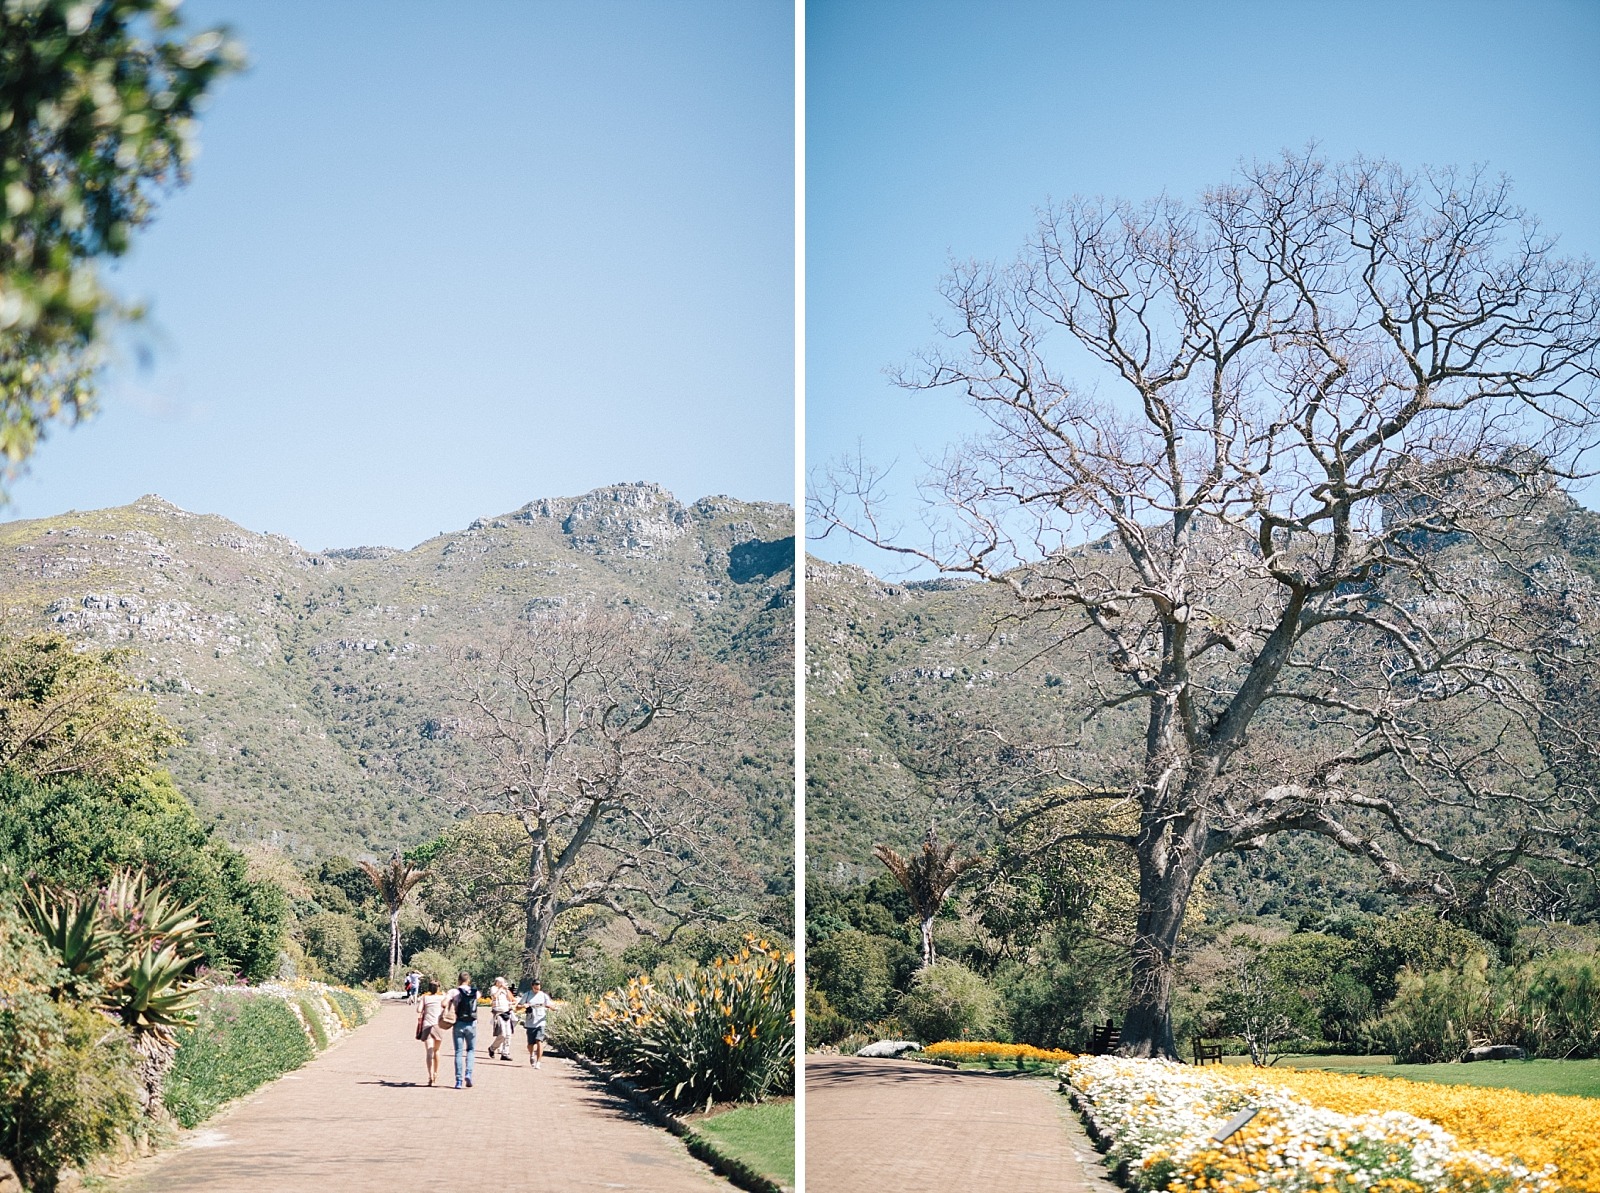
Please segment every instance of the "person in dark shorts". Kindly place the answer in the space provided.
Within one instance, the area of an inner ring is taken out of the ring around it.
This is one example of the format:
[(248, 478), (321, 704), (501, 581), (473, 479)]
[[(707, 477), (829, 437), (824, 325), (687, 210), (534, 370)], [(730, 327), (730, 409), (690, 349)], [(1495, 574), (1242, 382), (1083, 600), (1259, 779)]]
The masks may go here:
[(530, 1062), (535, 1069), (541, 1068), (542, 1055), (546, 1033), (547, 1010), (553, 1005), (553, 999), (542, 991), (540, 981), (534, 980), (530, 990), (521, 998)]

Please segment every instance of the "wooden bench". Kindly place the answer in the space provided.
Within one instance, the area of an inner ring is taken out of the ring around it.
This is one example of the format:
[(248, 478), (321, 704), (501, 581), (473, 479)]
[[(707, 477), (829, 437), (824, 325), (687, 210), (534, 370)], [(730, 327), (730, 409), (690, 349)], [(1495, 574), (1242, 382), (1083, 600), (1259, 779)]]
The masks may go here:
[(1090, 1055), (1108, 1055), (1114, 1053), (1120, 1046), (1120, 1030), (1114, 1021), (1108, 1019), (1105, 1025), (1096, 1025), (1088, 1050)]
[(1207, 1060), (1220, 1064), (1223, 1056), (1223, 1046), (1221, 1041), (1209, 1042), (1197, 1036), (1192, 1039), (1193, 1051), (1193, 1064), (1202, 1066)]

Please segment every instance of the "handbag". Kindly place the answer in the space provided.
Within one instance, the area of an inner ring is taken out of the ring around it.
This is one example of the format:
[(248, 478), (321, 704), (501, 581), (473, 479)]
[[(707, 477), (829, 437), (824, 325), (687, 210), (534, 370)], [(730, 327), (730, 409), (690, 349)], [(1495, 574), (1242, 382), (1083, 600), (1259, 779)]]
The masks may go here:
[(432, 1030), (419, 1022), (416, 1031), (416, 1039), (420, 1041), (426, 1039)]

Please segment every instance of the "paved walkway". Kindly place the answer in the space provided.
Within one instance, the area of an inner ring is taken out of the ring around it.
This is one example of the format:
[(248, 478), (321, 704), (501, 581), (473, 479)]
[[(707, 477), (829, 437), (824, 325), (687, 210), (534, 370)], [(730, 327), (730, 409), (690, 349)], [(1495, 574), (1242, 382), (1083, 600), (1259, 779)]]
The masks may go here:
[(518, 1039), (519, 1063), (489, 1061), (479, 1050), (474, 1089), (455, 1091), (449, 1044), (441, 1057), (441, 1087), (427, 1088), (422, 1045), (413, 1039), (416, 1012), (404, 1005), (386, 1005), (374, 1019), (303, 1068), (258, 1091), (191, 1134), (185, 1147), (145, 1162), (112, 1187), (119, 1193), (259, 1193), (309, 1189), (340, 1193), (437, 1188), (566, 1193), (585, 1190), (637, 1190), (652, 1193), (727, 1193), (731, 1186), (691, 1157), (674, 1137), (650, 1124), (581, 1069), (561, 1058), (549, 1058), (534, 1072)]
[(909, 1061), (809, 1055), (805, 1059), (806, 1105), (806, 1193), (889, 1193), (935, 1189), (992, 1189), (1008, 1193), (1114, 1193), (1098, 1156), (1068, 1104), (1050, 1081), (978, 1072), (958, 1072)]

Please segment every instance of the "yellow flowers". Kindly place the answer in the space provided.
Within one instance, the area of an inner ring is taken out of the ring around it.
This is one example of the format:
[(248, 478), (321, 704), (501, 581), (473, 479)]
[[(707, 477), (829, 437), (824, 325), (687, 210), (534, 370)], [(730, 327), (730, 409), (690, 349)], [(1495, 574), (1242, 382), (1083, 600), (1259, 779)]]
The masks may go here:
[(923, 1052), (925, 1057), (961, 1061), (1014, 1061), (1018, 1059), (1060, 1063), (1074, 1059), (1075, 1054), (1065, 1050), (1037, 1048), (1031, 1045), (981, 1041), (942, 1041), (928, 1046)]
[[(1110, 1142), (1110, 1159), (1127, 1165), (1139, 1187), (1185, 1193), (1215, 1190), (1360, 1193), (1572, 1193), (1595, 1190), (1591, 1171), (1573, 1163), (1576, 1152), (1537, 1154), (1541, 1123), (1502, 1112), (1496, 1124), (1489, 1108), (1507, 1101), (1507, 1093), (1311, 1072), (1201, 1069), (1166, 1062), (1115, 1057), (1083, 1057), (1059, 1070), (1074, 1089), (1079, 1107)], [(1252, 1114), (1219, 1143), (1217, 1129), (1246, 1109)]]
[(682, 1105), (704, 1104), (707, 1099), (736, 1100), (792, 1089), (794, 1065), (794, 956), (750, 935), (740, 952), (654, 984), (642, 977), (604, 995), (590, 1011), (589, 1023), (598, 1030), (592, 1046), (598, 1054), (636, 1075), (670, 1101)]
[(1415, 1082), (1398, 1078), (1364, 1077), (1307, 1070), (1274, 1071), (1271, 1080), (1300, 1094), (1312, 1104), (1347, 1113), (1400, 1110), (1434, 1122), (1469, 1146), (1498, 1156), (1513, 1157), (1536, 1169), (1550, 1162), (1557, 1165), (1563, 1188), (1578, 1193), (1600, 1193), (1600, 1100), (1553, 1094), (1533, 1095), (1510, 1090)]

